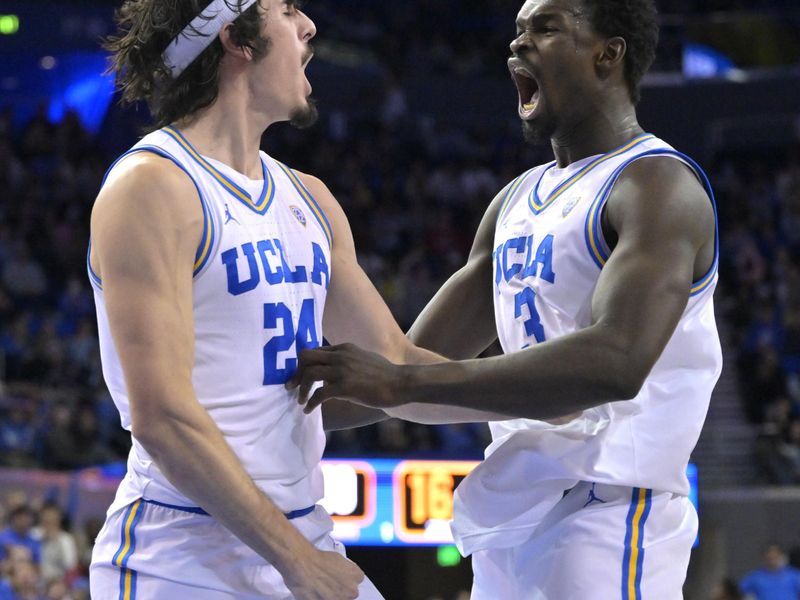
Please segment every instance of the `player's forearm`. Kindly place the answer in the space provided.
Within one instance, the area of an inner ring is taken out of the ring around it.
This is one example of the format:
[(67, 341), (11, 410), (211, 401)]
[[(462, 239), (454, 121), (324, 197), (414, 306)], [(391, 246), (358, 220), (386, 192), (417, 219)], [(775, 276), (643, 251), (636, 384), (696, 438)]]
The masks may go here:
[(432, 351), (416, 346), (407, 338), (404, 344), (399, 358), (396, 362), (401, 364), (416, 365), (423, 365), (447, 362), (449, 359)]
[[(473, 259), (463, 268), (454, 274), (437, 293), (417, 318), (408, 333), (408, 337), (418, 346), (455, 360), (463, 360), (475, 358), (489, 346), (497, 337), (493, 316), (492, 298), (486, 287), (492, 273), (491, 251), (489, 251), (488, 262), (480, 259)], [(420, 365), (421, 361), (406, 361), (410, 364), (415, 363)]]
[[(182, 399), (180, 403), (181, 409), (150, 411), (148, 416), (134, 421), (134, 435), (145, 448), (169, 481), (179, 490), (210, 514), (235, 535), (283, 573), (299, 558), (313, 551), (313, 547), (285, 517), (281, 510), (255, 486), (215, 424), (200, 405), (184, 407), (188, 400)], [(162, 407), (169, 402), (164, 400)]]
[(486, 410), (509, 417), (545, 420), (561, 417), (612, 401), (628, 399), (636, 396), (644, 378), (625, 344), (614, 341), (613, 336), (603, 335), (595, 328), (589, 328), (573, 335), (513, 354), (487, 359), (446, 363), (439, 365), (402, 367), (406, 375), (401, 396), (408, 403), (438, 404), (477, 410)]
[[(388, 416), (416, 423), (427, 425), (435, 425), (484, 422), (506, 420), (507, 416), (475, 409), (447, 405), (420, 403), (412, 403), (392, 408), (385, 411)], [(491, 402), (487, 399), (486, 405)]]
[(383, 421), (389, 418), (386, 412), (379, 409), (371, 408), (341, 400), (332, 400), (327, 402), (321, 407), (323, 419), (323, 426), (326, 431), (334, 431), (350, 429), (366, 426)]

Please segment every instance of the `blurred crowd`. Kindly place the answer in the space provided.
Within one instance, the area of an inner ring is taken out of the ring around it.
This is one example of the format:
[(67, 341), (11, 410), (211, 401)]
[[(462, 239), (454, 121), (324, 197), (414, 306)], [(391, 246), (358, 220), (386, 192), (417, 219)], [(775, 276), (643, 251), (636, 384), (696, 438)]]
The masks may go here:
[(721, 273), (724, 293), (720, 299), (724, 314), (731, 325), (744, 406), (748, 419), (759, 427), (758, 459), (767, 482), (781, 484), (800, 484), (800, 259), (800, 148), (787, 151), (785, 157), (736, 157), (724, 162), (713, 179), (719, 197), (722, 236)]
[[(284, 162), (322, 178), (349, 215), (361, 263), (405, 330), (444, 281), (465, 262), (475, 230), (489, 201), (506, 183), (531, 166), (550, 160), (549, 148), (523, 147), (518, 122), (491, 128), (477, 121), (457, 128), (411, 113), (399, 81), (408, 70), (473, 75), (503, 62), (520, 0), (466, 0), (424, 3), (411, 12), (394, 3), (353, 0), (328, 13), (320, 2), (314, 15), (335, 51), (346, 53), (347, 42), (371, 49), (376, 63), (389, 72), (380, 111), (369, 118), (323, 106), (321, 123), (306, 132), (278, 125), (265, 137), (265, 149)], [(131, 443), (102, 380), (92, 291), (85, 273), (90, 211), (104, 172), (115, 156), (70, 113), (58, 124), (50, 121), (44, 108), (24, 125), (0, 106), (0, 466), (70, 470), (123, 460)], [(770, 156), (722, 155), (706, 165), (717, 193), (722, 234), (718, 318), (729, 325), (746, 415), (760, 433), (756, 456), (767, 483), (800, 485), (800, 148), (779, 150)], [(12, 493), (0, 498), (0, 600), (80, 600), (88, 597), (86, 570), (99, 521), (69, 525), (60, 504)], [(391, 420), (373, 426), (329, 435), (328, 452), (332, 455), (404, 455), (479, 458), (489, 439), (485, 424), (427, 427)], [(662, 12), (739, 8), (739, 0), (667, 0), (659, 2)], [(740, 597), (737, 583), (722, 584), (717, 600)], [(760, 8), (794, 6), (795, 0), (762, 0)], [(488, 13), (497, 15), (497, 22), (485, 20)], [(768, 572), (777, 568), (766, 556)]]
[[(25, 124), (17, 123), (9, 110), (0, 111), (0, 389), (0, 463), (10, 466), (74, 469), (124, 458), (130, 443), (102, 380), (92, 294), (85, 271), (90, 207), (113, 154), (104, 149), (101, 137), (89, 135), (73, 112), (57, 123), (49, 122), (45, 108)], [(387, 75), (381, 109), (369, 117), (325, 106), (320, 124), (306, 132), (278, 125), (265, 137), (265, 149), (278, 158), (325, 181), (342, 204), (352, 225), (360, 261), (403, 327), (407, 328), (446, 278), (464, 264), (479, 220), (495, 193), (529, 166), (550, 160), (550, 149), (524, 147), (516, 120), (500, 127), (476, 121), (456, 127), (411, 112), (399, 80)], [(719, 314), (732, 324), (747, 414), (762, 432), (758, 453), (770, 482), (800, 483), (800, 266), (800, 153), (788, 149), (769, 157), (719, 156), (708, 168), (717, 191), (723, 230)], [(417, 11), (398, 10), (396, 4), (353, 0), (327, 14), (323, 2), (313, 8), (328, 43), (344, 41), (371, 49), (384, 72), (402, 74), (406, 68), (434, 71), (441, 67), (468, 73), (502, 61), (507, 46), (505, 22), (513, 23), (517, 0), (468, 1), (423, 3)], [(340, 454), (444, 454), (477, 458), (488, 439), (486, 426), (423, 427), (389, 420), (374, 427), (331, 435), (328, 451)], [(660, 2), (662, 11), (692, 10), (690, 0)], [(498, 49), (497, 61), (474, 54)], [(721, 8), (735, 7), (735, 1), (717, 0)], [(451, 27), (438, 27), (444, 18), (458, 21)], [(385, 30), (409, 35), (382, 35)], [(780, 7), (780, 0), (762, 3)]]
[(91, 519), (79, 527), (71, 528), (62, 508), (57, 502), (37, 500), (29, 504), (29, 499), (22, 491), (12, 491), (0, 498), (0, 600), (89, 600), (88, 569), (91, 558), (92, 544), (103, 521)]
[[(415, 3), (412, 11), (405, 3), (349, 0), (345, 2), (309, 4), (309, 9), (324, 37), (326, 46), (343, 60), (370, 61), (383, 65), (400, 78), (412, 72), (417, 75), (446, 73), (464, 77), (496, 73), (497, 66), (503, 64), (508, 55), (508, 47), (514, 35), (515, 19), (523, 0), (441, 0), (434, 2)], [(727, 11), (721, 21), (742, 19), (741, 27), (748, 31), (754, 27), (744, 12), (764, 18), (771, 14), (788, 15), (792, 9), (797, 9), (797, 0), (654, 0), (662, 17), (661, 44), (653, 68), (655, 72), (681, 71), (684, 45), (688, 39), (708, 43), (705, 30), (715, 22), (706, 20), (709, 14)], [(796, 14), (794, 18), (780, 17), (784, 24), (799, 22)], [(694, 28), (698, 18), (703, 19), (704, 26)], [(748, 36), (750, 50), (755, 36)], [(735, 31), (727, 31), (727, 35), (735, 37)], [(747, 58), (746, 47), (740, 54)]]
[[(11, 466), (71, 469), (121, 459), (130, 444), (101, 378), (92, 292), (84, 270), (90, 209), (105, 170), (112, 159), (71, 113), (60, 123), (50, 123), (43, 111), (23, 127), (15, 127), (10, 112), (0, 114), (0, 312), (0, 380), (5, 382), (0, 398), (0, 462)], [(379, 114), (361, 118), (333, 109), (327, 110), (317, 126), (305, 132), (279, 125), (265, 137), (265, 148), (279, 159), (320, 177), (331, 188), (349, 216), (362, 265), (385, 298), (401, 326), (407, 328), (443, 282), (466, 261), (473, 235), (488, 203), (497, 191), (529, 166), (549, 160), (549, 149), (523, 146), (518, 124), (491, 130), (477, 121), (461, 129), (410, 114), (401, 87), (388, 85)], [(771, 483), (800, 483), (800, 265), (800, 151), (788, 149), (766, 159), (749, 156), (719, 156), (708, 168), (717, 192), (722, 233), (719, 316), (731, 323), (747, 415), (762, 431), (758, 456)], [(373, 427), (331, 435), (330, 453), (437, 454), (477, 458), (488, 437), (485, 425), (429, 427), (389, 421)]]
[(770, 544), (763, 552), (763, 565), (746, 573), (738, 582), (732, 578), (726, 578), (718, 583), (710, 596), (710, 600), (792, 600), (800, 597), (800, 548), (796, 548), (788, 554), (780, 545)]

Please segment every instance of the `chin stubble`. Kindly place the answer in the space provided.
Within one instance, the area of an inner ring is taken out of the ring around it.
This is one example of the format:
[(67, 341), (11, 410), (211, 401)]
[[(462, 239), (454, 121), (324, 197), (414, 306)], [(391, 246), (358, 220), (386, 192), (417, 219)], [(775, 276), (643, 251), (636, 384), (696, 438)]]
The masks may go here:
[(522, 124), (523, 136), (526, 143), (533, 145), (548, 143), (555, 131), (555, 125), (551, 122), (544, 123), (538, 127), (527, 121), (523, 121)]
[(305, 129), (310, 127), (316, 123), (319, 116), (315, 101), (309, 97), (306, 106), (297, 109), (290, 115), (290, 124), (299, 129)]

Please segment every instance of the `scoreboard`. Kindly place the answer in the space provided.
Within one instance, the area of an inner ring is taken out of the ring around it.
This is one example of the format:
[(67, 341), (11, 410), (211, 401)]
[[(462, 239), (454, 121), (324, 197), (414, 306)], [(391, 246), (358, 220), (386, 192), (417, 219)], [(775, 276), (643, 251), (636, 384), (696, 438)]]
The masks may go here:
[(453, 544), (449, 525), (453, 511), (453, 493), (456, 487), (478, 463), (477, 461), (442, 461), (379, 459), (329, 459), (322, 462), (325, 485), (325, 495), (321, 503), (332, 516), (334, 521), (333, 536), (349, 545), (388, 546)]
[[(333, 536), (351, 546), (400, 546), (417, 545), (437, 546), (454, 543), (448, 524), (453, 515), (453, 494), (456, 487), (479, 463), (475, 461), (373, 459), (327, 459), (322, 462), (325, 485), (325, 495), (321, 503), (332, 516), (334, 521)], [(688, 474), (692, 489), (690, 497), (697, 507), (697, 468), (689, 464)]]

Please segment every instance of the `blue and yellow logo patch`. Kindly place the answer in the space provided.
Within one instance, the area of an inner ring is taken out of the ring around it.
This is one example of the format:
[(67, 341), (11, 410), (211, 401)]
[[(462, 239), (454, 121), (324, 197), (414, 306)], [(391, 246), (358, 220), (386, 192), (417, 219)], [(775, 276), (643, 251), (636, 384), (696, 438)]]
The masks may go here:
[(298, 221), (305, 227), (307, 226), (307, 220), (305, 215), (303, 211), (298, 207), (293, 205), (289, 207), (291, 212)]

